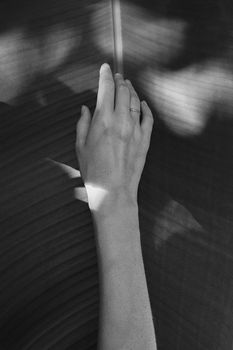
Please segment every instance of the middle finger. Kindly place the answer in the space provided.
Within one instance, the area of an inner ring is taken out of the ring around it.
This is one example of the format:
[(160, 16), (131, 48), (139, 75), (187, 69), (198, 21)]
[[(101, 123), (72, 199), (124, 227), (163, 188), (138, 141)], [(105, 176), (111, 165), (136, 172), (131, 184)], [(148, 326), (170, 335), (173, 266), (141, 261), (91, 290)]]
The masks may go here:
[(121, 117), (122, 115), (124, 116), (129, 114), (130, 102), (130, 92), (128, 87), (121, 74), (117, 73), (116, 75), (115, 73), (116, 91), (115, 106), (115, 110)]

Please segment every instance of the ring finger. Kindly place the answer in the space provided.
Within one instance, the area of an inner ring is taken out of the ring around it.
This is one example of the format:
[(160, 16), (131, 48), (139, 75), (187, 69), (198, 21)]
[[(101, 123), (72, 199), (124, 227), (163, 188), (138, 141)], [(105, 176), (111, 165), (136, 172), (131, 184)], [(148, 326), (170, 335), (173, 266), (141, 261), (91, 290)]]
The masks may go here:
[(132, 116), (133, 119), (137, 122), (139, 122), (140, 118), (140, 100), (137, 93), (134, 88), (132, 84), (129, 80), (126, 80), (126, 83), (129, 89), (130, 93), (130, 98), (131, 96), (130, 103), (130, 112)]

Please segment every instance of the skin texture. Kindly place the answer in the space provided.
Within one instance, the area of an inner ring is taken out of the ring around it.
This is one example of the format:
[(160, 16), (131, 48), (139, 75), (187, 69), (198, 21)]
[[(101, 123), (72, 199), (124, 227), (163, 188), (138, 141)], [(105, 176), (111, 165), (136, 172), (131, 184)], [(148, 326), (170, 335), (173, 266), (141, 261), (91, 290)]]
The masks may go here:
[[(82, 110), (82, 115), (77, 125), (77, 139), (76, 148), (83, 180), (86, 186), (89, 206), (91, 210), (95, 227), (100, 277), (100, 315), (98, 348), (102, 350), (129, 349), (139, 350), (143, 349), (156, 350), (156, 342), (141, 250), (138, 215), (137, 194), (138, 186), (145, 162), (147, 152), (149, 147), (153, 121), (153, 117), (149, 108), (145, 102), (141, 103), (131, 83), (118, 74), (113, 78), (110, 67), (105, 63), (100, 69), (99, 84), (96, 109), (92, 118), (89, 110), (86, 106)], [(140, 123), (140, 108), (142, 113), (142, 119)]]
[[(145, 162), (147, 152), (149, 147), (151, 131), (153, 123), (153, 118), (150, 110), (146, 102), (140, 102), (136, 93), (133, 87), (129, 81), (124, 81), (120, 74), (115, 74), (115, 83), (108, 65), (103, 65), (100, 71), (99, 86), (96, 109), (92, 119), (88, 108), (84, 106), (82, 115), (77, 126), (77, 152), (80, 164), (82, 175), (85, 185), (90, 184), (97, 186), (107, 191), (109, 200), (114, 197), (123, 195), (134, 203), (137, 203), (137, 191), (139, 182)], [(140, 112), (141, 106), (143, 116), (141, 124), (139, 121), (140, 113), (133, 111), (129, 111), (130, 107)], [(115, 108), (114, 106), (115, 86), (116, 84), (116, 91)], [(92, 202), (91, 193), (87, 199)]]

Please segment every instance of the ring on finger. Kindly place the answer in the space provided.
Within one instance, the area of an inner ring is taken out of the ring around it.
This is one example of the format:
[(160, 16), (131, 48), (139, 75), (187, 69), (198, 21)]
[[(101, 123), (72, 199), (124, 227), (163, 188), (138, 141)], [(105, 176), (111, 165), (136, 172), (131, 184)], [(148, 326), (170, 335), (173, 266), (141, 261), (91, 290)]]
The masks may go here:
[(140, 110), (133, 108), (129, 108), (130, 111), (133, 112), (140, 114)]

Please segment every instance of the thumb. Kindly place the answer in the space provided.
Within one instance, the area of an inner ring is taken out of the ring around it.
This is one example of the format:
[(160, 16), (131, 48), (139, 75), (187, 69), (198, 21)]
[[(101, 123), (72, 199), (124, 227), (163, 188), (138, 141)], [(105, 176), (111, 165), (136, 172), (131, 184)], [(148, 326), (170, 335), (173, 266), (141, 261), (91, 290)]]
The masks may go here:
[(87, 106), (83, 105), (81, 109), (81, 116), (77, 124), (76, 133), (76, 144), (78, 148), (82, 147), (85, 143), (90, 125), (91, 121), (91, 114), (89, 109)]

